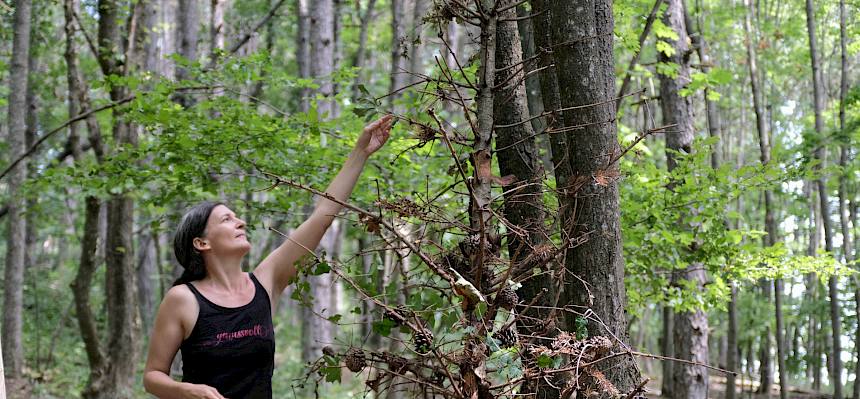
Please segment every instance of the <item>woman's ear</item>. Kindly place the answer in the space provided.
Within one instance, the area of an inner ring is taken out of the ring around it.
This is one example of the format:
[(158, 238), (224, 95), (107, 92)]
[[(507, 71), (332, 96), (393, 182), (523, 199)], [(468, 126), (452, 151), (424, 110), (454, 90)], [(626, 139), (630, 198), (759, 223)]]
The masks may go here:
[(193, 244), (194, 248), (198, 251), (201, 251), (206, 250), (210, 248), (208, 241), (203, 238), (197, 237), (193, 239)]

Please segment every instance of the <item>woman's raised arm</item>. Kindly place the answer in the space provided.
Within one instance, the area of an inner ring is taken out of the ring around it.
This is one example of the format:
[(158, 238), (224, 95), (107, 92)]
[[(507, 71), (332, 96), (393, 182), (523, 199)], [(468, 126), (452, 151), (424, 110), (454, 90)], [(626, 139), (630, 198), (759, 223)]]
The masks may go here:
[[(276, 299), (296, 274), (295, 263), (303, 257), (310, 254), (317, 246), (342, 206), (338, 203), (321, 197), (310, 217), (303, 223), (286, 239), (284, 243), (267, 256), (254, 271), (255, 275), (271, 293), (273, 305), (277, 303)], [(393, 116), (387, 115), (365, 127), (353, 150), (339, 172), (325, 192), (337, 200), (344, 202), (348, 199), (369, 156), (382, 147), (389, 137)]]

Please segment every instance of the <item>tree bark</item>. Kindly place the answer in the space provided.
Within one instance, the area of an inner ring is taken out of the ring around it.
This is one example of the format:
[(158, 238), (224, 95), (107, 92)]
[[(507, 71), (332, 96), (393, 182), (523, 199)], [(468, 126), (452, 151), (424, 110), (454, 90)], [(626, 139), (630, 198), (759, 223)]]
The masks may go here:
[[(806, 0), (806, 14), (810, 53), (810, 58), (813, 76), (814, 118), (815, 131), (819, 137), (824, 137), (825, 132), (824, 121), (822, 115), (825, 103), (823, 81), (816, 41), (816, 27), (814, 7), (811, 0)], [(838, 280), (837, 276), (831, 276), (828, 281), (830, 308), (831, 327), (832, 363), (831, 384), (834, 390), (834, 399), (842, 399), (842, 387), (841, 376), (842, 372), (841, 349), (841, 317), (838, 300)], [(822, 174), (817, 181), (822, 220), (824, 229), (825, 249), (828, 253), (833, 253), (833, 244), (829, 205), (829, 195), (827, 191), (826, 177)], [(824, 142), (817, 145), (814, 155), (820, 162), (818, 169), (825, 168), (827, 152)]]
[[(728, 349), (726, 355), (726, 368), (730, 371), (738, 371), (738, 363), (737, 320), (737, 310), (736, 306), (737, 298), (737, 287), (733, 280), (730, 284), (730, 300), (728, 306)], [(736, 376), (729, 374), (726, 381), (726, 399), (736, 399)]]
[[(309, 54), (313, 54), (309, 58), (309, 73), (319, 84), (318, 93), (324, 98), (317, 103), (318, 112), (321, 118), (330, 118), (334, 116), (334, 107), (332, 75), (335, 65), (334, 53), (335, 49), (334, 20), (334, 5), (332, 0), (320, 0), (312, 2), (310, 13), (310, 21)], [(325, 146), (327, 137), (323, 134), (321, 138), (321, 145)]]
[[(98, 329), (90, 305), (90, 295), (92, 280), (96, 270), (99, 238), (99, 217), (101, 204), (97, 197), (89, 196), (85, 199), (84, 226), (81, 235), (81, 248), (78, 269), (71, 285), (77, 322), (84, 345), (90, 370), (88, 386), (102, 386), (106, 361), (100, 342)], [(65, 28), (65, 57), (67, 73), (69, 115), (77, 115), (90, 109), (86, 86), (83, 81), (79, 70), (75, 39), (75, 14), (79, 8), (75, 0), (64, 0)], [(83, 160), (83, 153), (78, 130), (80, 124), (76, 122), (69, 125), (69, 142), (75, 160), (79, 162)], [(103, 153), (98, 122), (93, 119), (86, 122), (89, 127), (89, 139), (99, 162)]]
[(360, 98), (360, 93), (357, 86), (364, 81), (363, 76), (364, 74), (362, 70), (365, 66), (366, 60), (366, 48), (368, 33), (375, 9), (376, 4), (376, 0), (369, 0), (364, 13), (360, 18), (359, 41), (358, 48), (355, 54), (353, 64), (354, 67), (358, 68), (358, 72), (353, 85), (353, 98)]
[[(311, 77), (318, 81), (319, 87), (318, 92), (324, 98), (317, 103), (317, 107), (321, 121), (334, 117), (333, 90), (331, 75), (334, 70), (335, 55), (334, 14), (334, 4), (332, 0), (320, 0), (312, 2), (309, 17), (310, 28), (309, 39), (309, 59), (308, 71)], [(313, 298), (310, 309), (304, 308), (303, 313), (303, 320), (305, 324), (303, 340), (305, 348), (303, 352), (303, 360), (308, 361), (318, 359), (322, 354), (322, 346), (331, 344), (334, 340), (333, 329), (330, 323), (316, 315), (331, 311), (331, 296), (333, 291), (332, 278), (330, 274), (324, 274), (307, 278), (311, 286), (311, 294)], [(337, 229), (333, 223), (326, 235), (335, 234)], [(326, 136), (321, 134), (321, 145), (326, 146)]]
[(210, 0), (210, 35), (209, 39), (210, 47), (210, 60), (214, 61), (218, 59), (218, 52), (225, 50), (225, 44), (226, 28), (224, 18), (225, 16), (226, 0)]
[(389, 106), (393, 108), (397, 114), (405, 111), (403, 107), (397, 104), (397, 100), (402, 96), (402, 92), (397, 91), (408, 85), (411, 80), (410, 78), (406, 55), (408, 52), (408, 39), (406, 35), (406, 0), (391, 0), (391, 7), (392, 18), (391, 27), (392, 32), (391, 55), (391, 64), (389, 92), (395, 94), (388, 96)]
[[(27, 162), (25, 158), (12, 169), (7, 180), (9, 193), (13, 193), (8, 202), (7, 252), (4, 274), (4, 300), (2, 332), (2, 353), (4, 360), (6, 376), (10, 379), (10, 384), (23, 377), (24, 361), (22, 330), (23, 291), (26, 225), (25, 214), (25, 199), (18, 189), (25, 182), (27, 170)], [(10, 70), (8, 104), (8, 134), (9, 152), (14, 159), (23, 155), (26, 150), (27, 83), (28, 79), (31, 25), (31, 13), (32, 3), (28, 0), (17, 0), (15, 4), (13, 32), (13, 46)]]
[[(180, 55), (190, 62), (196, 61), (197, 56), (199, 29), (199, 11), (198, 6), (199, 0), (178, 0), (178, 10), (177, 25), (179, 29), (177, 36), (179, 42), (177, 47)], [(191, 94), (177, 94), (177, 101), (186, 108), (193, 104), (194, 100)], [(176, 79), (180, 81), (188, 79), (191, 77), (187, 68), (176, 67)]]
[[(412, 21), (412, 25), (413, 29), (409, 44), (409, 60), (410, 64), (409, 71), (414, 74), (418, 74), (423, 73), (422, 69), (423, 55), (422, 57), (423, 39), (422, 35), (424, 27), (423, 17), (426, 13), (426, 9), (428, 2), (417, 0), (413, 0)], [(420, 78), (416, 75), (411, 75), (408, 81), (411, 83), (417, 82)]]
[[(626, 301), (618, 187), (619, 165), (613, 159), (621, 152), (616, 133), (615, 84), (613, 44), (614, 19), (611, 0), (590, 0), (577, 2), (559, 1), (551, 4), (552, 43), (566, 43), (553, 49), (558, 86), (565, 88), (560, 93), (561, 107), (589, 106), (585, 109), (562, 113), (563, 127), (552, 134), (566, 136), (567, 154), (570, 176), (565, 179), (556, 176), (564, 218), (561, 222), (563, 240), (579, 243), (566, 250), (565, 270), (577, 278), (564, 276), (565, 284), (562, 300), (576, 309), (591, 309), (603, 323), (588, 320), (587, 327), (590, 336), (614, 336), (623, 342), (615, 345), (626, 346), (627, 336)], [(606, 377), (622, 392), (628, 391), (641, 381), (633, 358), (620, 356), (604, 363)], [(567, 331), (574, 331), (579, 314), (566, 313), (563, 325)], [(581, 129), (569, 130), (574, 126), (587, 126)]]
[[(517, 329), (522, 336), (545, 336), (552, 331), (550, 320), (554, 317), (549, 309), (555, 296), (552, 281), (547, 275), (546, 265), (525, 265), (528, 258), (545, 243), (544, 210), (542, 199), (542, 183), (544, 174), (532, 126), (529, 122), (530, 115), (525, 82), (525, 71), (519, 67), (524, 56), (514, 8), (499, 14), (500, 21), (497, 26), (495, 62), (498, 72), (495, 78), (496, 85), (504, 85), (494, 96), (494, 117), (496, 126), (510, 126), (496, 128), (496, 148), (501, 176), (516, 176), (515, 182), (503, 187), (504, 197), (504, 216), (510, 224), (522, 230), (521, 234), (510, 229), (507, 239), (510, 267), (518, 274), (529, 276), (518, 291), (521, 302), (534, 305), (525, 312), (517, 325)], [(538, 398), (558, 397), (559, 393), (553, 386), (564, 386), (556, 380), (551, 386), (541, 379), (527, 382), (521, 390), (522, 394), (533, 393)], [(532, 275), (536, 268), (542, 272)]]
[[(770, 134), (767, 128), (766, 117), (764, 113), (764, 98), (758, 76), (757, 56), (753, 47), (753, 41), (751, 23), (752, 8), (747, 0), (746, 5), (748, 10), (745, 14), (745, 41), (750, 79), (757, 130), (759, 139), (760, 161), (763, 166), (770, 164), (771, 156)], [(768, 281), (761, 281), (764, 295), (770, 300), (770, 292), (773, 291), (775, 308), (776, 328), (775, 334), (777, 350), (777, 361), (779, 369), (780, 387), (780, 398), (785, 399), (788, 392), (785, 364), (784, 332), (782, 306), (783, 283), (781, 278), (776, 278), (772, 284)], [(772, 363), (770, 353), (770, 333), (767, 327), (765, 336), (762, 336), (760, 393), (769, 393), (772, 382)], [(764, 245), (768, 247), (773, 246), (778, 241), (776, 221), (774, 217), (774, 204), (773, 195), (770, 190), (765, 189), (763, 193), (765, 206), (765, 230), (767, 234), (764, 240)]]
[[(310, 70), (310, 12), (308, 0), (296, 0), (297, 29), (296, 36), (296, 59), (299, 77), (308, 79), (311, 75)], [(302, 88), (299, 93), (300, 99), (300, 112), (307, 112), (310, 108), (310, 90), (306, 88)]]
[[(663, 15), (663, 23), (674, 31), (678, 36), (677, 40), (665, 39), (675, 51), (671, 57), (660, 51), (658, 58), (661, 62), (673, 63), (678, 65), (676, 78), (660, 74), (660, 96), (664, 125), (675, 125), (672, 131), (666, 133), (667, 163), (670, 172), (677, 166), (676, 152), (691, 153), (694, 135), (692, 98), (680, 96), (679, 92), (690, 80), (690, 57), (692, 50), (689, 46), (689, 36), (684, 17), (684, 6), (681, 0), (667, 0), (667, 10)], [(681, 313), (676, 313), (673, 321), (674, 357), (698, 363), (708, 364), (708, 319), (702, 309)], [(676, 363), (672, 368), (672, 395), (676, 398), (705, 398), (708, 394), (708, 373), (705, 367)], [(675, 270), (673, 278), (677, 281), (687, 280), (692, 282), (701, 289), (705, 283), (706, 277), (703, 265), (694, 263), (686, 266), (684, 270)], [(695, 252), (695, 247), (687, 249)]]
[[(112, 349), (108, 354), (103, 387), (89, 386), (86, 392), (94, 398), (122, 398), (131, 397), (136, 374), (140, 320), (137, 304), (136, 281), (133, 246), (134, 201), (126, 192), (111, 197), (107, 204), (106, 275), (106, 290), (108, 321), (108, 347)], [(121, 6), (113, 0), (100, 0), (98, 5), (99, 15), (98, 35), (99, 63), (105, 75), (125, 76), (131, 63), (135, 58), (134, 53), (141, 40), (140, 35), (129, 42), (130, 49), (125, 48), (118, 18)], [(120, 110), (114, 110), (113, 137), (118, 149), (125, 145), (137, 146), (136, 131), (128, 122), (124, 121)], [(128, 89), (119, 85), (110, 87), (110, 97), (112, 101), (117, 101), (127, 96)], [(139, 13), (139, 2), (131, 12)], [(136, 29), (133, 24), (128, 32), (132, 32)]]

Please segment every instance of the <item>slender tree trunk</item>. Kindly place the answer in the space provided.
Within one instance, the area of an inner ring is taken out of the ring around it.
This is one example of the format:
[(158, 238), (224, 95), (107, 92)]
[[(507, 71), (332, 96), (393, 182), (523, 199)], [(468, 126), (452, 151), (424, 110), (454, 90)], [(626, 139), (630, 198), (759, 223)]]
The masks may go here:
[[(811, 0), (806, 0), (806, 14), (810, 53), (813, 76), (813, 83), (815, 131), (822, 138), (825, 133), (824, 128), (823, 111), (825, 103), (823, 81), (816, 41), (816, 27), (814, 7)], [(828, 282), (830, 305), (831, 328), (832, 362), (831, 385), (833, 386), (835, 399), (842, 399), (842, 386), (841, 377), (842, 373), (841, 350), (841, 317), (838, 300), (838, 280), (837, 276), (831, 276)], [(817, 181), (825, 241), (825, 250), (829, 253), (833, 252), (833, 243), (826, 178), (822, 174)], [(822, 143), (815, 151), (814, 157), (821, 161), (818, 168), (823, 168), (826, 163), (826, 146)]]
[[(417, 0), (413, 0), (412, 21), (412, 25), (413, 29), (409, 44), (409, 60), (410, 64), (409, 71), (414, 74), (418, 74), (423, 73), (422, 69), (423, 57), (422, 51), (423, 45), (423, 34), (424, 25), (423, 18), (426, 13), (426, 8), (429, 2)], [(411, 83), (417, 82), (420, 78), (416, 75), (413, 75), (407, 80)]]
[(409, 48), (408, 39), (406, 32), (406, 0), (391, 0), (391, 9), (392, 17), (391, 28), (392, 32), (391, 55), (390, 88), (389, 92), (394, 94), (388, 97), (390, 106), (398, 113), (402, 113), (404, 111), (403, 107), (396, 104), (398, 99), (402, 96), (402, 92), (395, 92), (407, 86), (411, 80), (409, 73), (406, 56)]
[[(310, 10), (308, 0), (296, 0), (297, 31), (296, 34), (296, 59), (299, 77), (308, 79), (311, 75), (310, 68)], [(306, 88), (302, 88), (299, 93), (300, 99), (300, 112), (307, 112), (310, 108), (310, 89)]]
[[(317, 107), (321, 120), (334, 117), (332, 74), (335, 60), (334, 5), (333, 0), (319, 0), (312, 3), (309, 14), (309, 53), (314, 55), (308, 57), (309, 63), (308, 68), (309, 76), (317, 80), (319, 87), (318, 92), (324, 98), (318, 102)], [(325, 309), (331, 310), (331, 296), (334, 289), (330, 273), (308, 278), (311, 286), (311, 294), (313, 298), (310, 309), (303, 311), (303, 322), (305, 326), (303, 330), (303, 360), (308, 361), (315, 360), (321, 356), (323, 346), (332, 344), (334, 340), (332, 325), (328, 321), (320, 318), (317, 314), (323, 314)], [(337, 229), (333, 225), (326, 234), (335, 234)], [(321, 134), (321, 145), (326, 146), (326, 136)]]
[[(526, 93), (528, 101), (528, 108), (530, 115), (541, 115), (545, 109), (543, 102), (540, 85), (540, 78), (536, 72), (539, 59), (535, 58), (536, 54), (533, 21), (532, 11), (523, 6), (518, 6), (517, 11), (519, 35), (523, 50), (522, 58), (529, 61), (524, 63), (523, 70), (526, 75), (525, 82)], [(553, 166), (549, 149), (548, 135), (538, 134), (535, 138), (537, 149), (546, 149), (541, 156), (542, 165), (546, 171), (552, 170)], [(531, 122), (532, 129), (536, 134), (544, 131), (545, 118), (533, 118)]]
[[(737, 310), (736, 306), (737, 298), (737, 289), (736, 284), (733, 280), (730, 284), (730, 300), (728, 306), (728, 349), (726, 355), (726, 368), (730, 371), (739, 371), (738, 363)], [(736, 376), (729, 374), (726, 381), (726, 399), (736, 399)]]
[(367, 40), (370, 24), (373, 18), (373, 14), (375, 10), (376, 0), (369, 0), (364, 13), (360, 18), (359, 41), (358, 49), (356, 51), (353, 66), (359, 69), (353, 85), (353, 97), (356, 98), (360, 97), (360, 92), (358, 89), (358, 85), (363, 84), (365, 75), (362, 70), (365, 66), (366, 60), (366, 48)]
[[(764, 113), (764, 98), (758, 78), (757, 59), (752, 43), (751, 14), (751, 9), (745, 13), (745, 39), (751, 87), (753, 94), (754, 111), (756, 118), (756, 125), (759, 138), (760, 158), (761, 165), (769, 165), (771, 158), (771, 152), (770, 135), (768, 131)], [(780, 399), (785, 399), (787, 394), (787, 375), (785, 363), (784, 332), (782, 308), (783, 283), (781, 278), (776, 278), (772, 284), (768, 281), (762, 281), (763, 291), (770, 301), (770, 291), (773, 290), (775, 307), (776, 329), (775, 333), (780, 383)], [(774, 204), (773, 195), (770, 190), (764, 189), (765, 213), (765, 229), (767, 233), (764, 243), (767, 247), (773, 246), (778, 241), (776, 221), (774, 215)], [(770, 354), (770, 335), (768, 330), (767, 336), (762, 338), (761, 385), (759, 391), (763, 393), (769, 393), (772, 382), (772, 366)], [(748, 0), (746, 7), (750, 8)]]
[[(80, 259), (77, 272), (71, 286), (76, 311), (75, 313), (90, 369), (88, 387), (102, 387), (106, 361), (100, 342), (98, 329), (90, 305), (90, 295), (92, 280), (96, 270), (99, 238), (99, 218), (101, 203), (95, 196), (89, 196), (85, 199), (84, 224), (81, 236), (81, 246)], [(75, 36), (75, 14), (79, 8), (75, 0), (65, 0), (64, 5), (66, 45), (65, 52), (69, 98), (69, 115), (77, 115), (90, 109), (86, 86), (82, 80), (78, 65)], [(79, 123), (72, 123), (69, 127), (69, 140), (74, 158), (79, 162), (83, 160), (83, 152), (78, 131)], [(98, 121), (88, 121), (89, 131), (89, 139), (99, 162), (103, 153)]]
[[(563, 132), (567, 139), (567, 159), (571, 174), (566, 180), (557, 178), (562, 206), (570, 209), (566, 214), (575, 213), (576, 219), (562, 219), (563, 239), (586, 241), (566, 250), (565, 270), (580, 279), (565, 277), (564, 302), (580, 309), (590, 308), (603, 323), (588, 320), (587, 327), (590, 336), (613, 336), (627, 342), (626, 298), (618, 190), (618, 164), (614, 159), (621, 152), (616, 133), (615, 87), (613, 40), (614, 23), (611, 0), (590, 0), (576, 2), (560, 1), (551, 4), (552, 43), (567, 43), (554, 49), (558, 86), (564, 88), (560, 93), (561, 107), (592, 105), (588, 109), (562, 113), (563, 127), (588, 126), (583, 129)], [(606, 375), (621, 392), (628, 391), (641, 381), (634, 360), (625, 355), (606, 361)], [(565, 313), (564, 328), (574, 332), (578, 315)]]
[[(663, 15), (663, 22), (678, 35), (678, 40), (670, 41), (675, 53), (670, 57), (661, 51), (658, 57), (660, 61), (678, 64), (677, 77), (660, 75), (660, 94), (664, 125), (675, 125), (672, 131), (666, 134), (666, 146), (668, 150), (691, 153), (694, 134), (692, 97), (682, 97), (679, 92), (690, 80), (690, 63), (689, 58), (691, 50), (688, 43), (689, 37), (684, 17), (684, 6), (681, 0), (668, 0), (666, 11)], [(704, 364), (708, 362), (708, 320), (703, 310), (699, 309), (674, 315), (673, 338), (675, 342), (674, 357)], [(677, 363), (673, 365), (672, 382), (672, 395), (676, 398), (706, 398), (708, 393), (708, 373), (705, 367)], [(687, 280), (701, 288), (707, 278), (702, 264), (690, 264), (683, 270), (675, 271), (675, 278), (679, 281)], [(667, 164), (670, 171), (676, 167), (677, 161), (673, 152), (667, 152)]]
[[(178, 0), (178, 12), (177, 23), (178, 29), (177, 38), (179, 42), (177, 45), (179, 53), (182, 57), (191, 62), (196, 61), (198, 54), (197, 54), (199, 30), (199, 10), (198, 8), (199, 0)], [(177, 97), (178, 102), (185, 107), (192, 105), (194, 101), (190, 94), (178, 94)], [(189, 71), (186, 68), (176, 67), (176, 77), (179, 81), (191, 78)]]
[[(115, 195), (108, 200), (107, 207), (106, 274), (106, 297), (112, 299), (107, 301), (108, 323), (108, 356), (103, 387), (89, 386), (88, 391), (96, 398), (122, 398), (131, 397), (136, 374), (140, 320), (137, 304), (136, 283), (132, 227), (134, 223), (134, 200), (126, 193)], [(100, 51), (98, 60), (104, 75), (125, 76), (131, 63), (136, 59), (134, 53), (142, 41), (142, 32), (130, 40), (130, 49), (125, 48), (119, 20), (120, 5), (112, 0), (100, 0), (98, 5), (99, 15), (98, 44)], [(115, 110), (113, 128), (113, 138), (118, 148), (124, 145), (137, 146), (136, 130)], [(110, 90), (111, 101), (118, 101), (128, 95), (127, 87), (113, 86)], [(141, 4), (133, 6), (132, 12), (139, 13)], [(136, 26), (131, 24), (129, 32), (136, 32)]]
[(218, 60), (218, 51), (223, 51), (225, 47), (226, 28), (224, 19), (225, 15), (226, 4), (226, 0), (210, 0), (210, 33), (209, 37), (210, 49), (209, 55), (211, 60)]
[[(671, 306), (662, 306), (661, 312), (662, 320), (662, 327), (660, 341), (662, 355), (668, 357), (675, 357), (673, 332), (674, 330), (674, 312)], [(674, 362), (668, 361), (662, 362), (662, 370), (661, 397), (673, 397), (673, 372)]]
[[(22, 325), (25, 235), (26, 236), (25, 199), (18, 189), (25, 181), (27, 170), (26, 157), (11, 170), (7, 179), (8, 191), (13, 194), (8, 201), (8, 221), (4, 278), (4, 296), (2, 334), (2, 353), (4, 357), (5, 373), (14, 389), (18, 380), (23, 378), (24, 360), (22, 337)], [(9, 152), (13, 159), (25, 154), (26, 148), (27, 85), (29, 70), (29, 62), (31, 19), (31, 2), (27, 0), (17, 0), (15, 4), (13, 32), (13, 46), (10, 71), (8, 103), (8, 134)]]
[[(544, 263), (527, 265), (526, 260), (535, 253), (545, 241), (546, 233), (543, 228), (544, 212), (542, 201), (542, 182), (544, 175), (532, 126), (529, 122), (529, 111), (524, 72), (520, 67), (524, 57), (516, 20), (516, 10), (510, 9), (500, 14), (498, 18), (509, 20), (499, 22), (497, 28), (497, 41), (495, 59), (497, 69), (496, 84), (507, 83), (494, 95), (494, 110), (496, 129), (496, 148), (501, 176), (516, 176), (516, 181), (504, 187), (504, 215), (511, 224), (520, 228), (525, 236), (510, 230), (507, 239), (511, 268), (530, 277), (535, 267), (545, 267)], [(522, 336), (546, 336), (548, 326), (555, 323), (546, 323), (552, 316), (549, 309), (555, 296), (552, 281), (544, 272), (524, 280), (518, 294), (526, 304), (535, 303), (523, 316), (517, 326)], [(542, 379), (527, 382), (520, 393), (535, 393), (537, 398), (558, 397), (559, 391), (552, 386), (565, 386), (557, 380), (551, 385)]]
[[(5, 398), (6, 398), (5, 371), (2, 358), (2, 346), (0, 346), (0, 397)], [(2, 339), (2, 335), (0, 335), (0, 339)]]
[[(851, 139), (845, 132), (845, 104), (848, 88), (847, 36), (846, 31), (846, 21), (845, 0), (840, 0), (839, 4), (840, 22), (840, 58), (841, 62), (840, 81), (840, 95), (839, 118), (840, 137), (842, 141), (839, 164), (841, 171), (839, 185), (839, 208), (843, 242), (843, 251), (846, 264), (852, 264), (855, 258), (852, 244), (854, 236), (849, 220), (856, 226), (856, 218), (849, 211), (849, 201), (847, 167), (850, 150), (852, 144)], [(854, 376), (854, 386), (852, 394), (852, 399), (860, 399), (860, 354), (857, 350), (860, 342), (860, 325), (855, 334), (855, 351), (858, 355), (855, 365)], [(855, 275), (855, 313), (860, 316), (860, 280)]]

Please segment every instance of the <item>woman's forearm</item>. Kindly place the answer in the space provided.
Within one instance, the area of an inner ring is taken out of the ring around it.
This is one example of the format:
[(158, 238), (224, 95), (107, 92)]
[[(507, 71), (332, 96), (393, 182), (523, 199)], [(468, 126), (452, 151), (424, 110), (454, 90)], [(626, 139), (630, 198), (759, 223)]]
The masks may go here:
[[(325, 192), (339, 201), (343, 202), (347, 201), (352, 192), (369, 156), (358, 150), (353, 150), (343, 165), (339, 172), (327, 188)], [(341, 209), (343, 205), (325, 198), (321, 198), (315, 209), (315, 216), (332, 219)]]
[(182, 388), (184, 383), (173, 380), (170, 376), (161, 371), (155, 370), (151, 370), (144, 373), (144, 386), (146, 391), (161, 399), (184, 399), (183, 390)]

